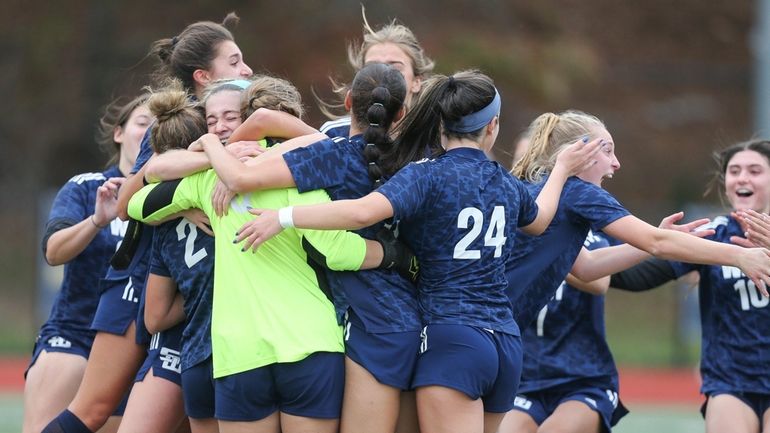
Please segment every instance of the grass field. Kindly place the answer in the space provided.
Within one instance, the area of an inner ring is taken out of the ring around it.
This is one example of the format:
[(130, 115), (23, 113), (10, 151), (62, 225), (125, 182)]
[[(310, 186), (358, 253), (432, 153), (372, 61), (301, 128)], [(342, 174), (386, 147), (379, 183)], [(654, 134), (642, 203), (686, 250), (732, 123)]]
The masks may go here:
[[(656, 406), (644, 404), (629, 405), (631, 412), (613, 429), (613, 433), (640, 433), (659, 432), (694, 433), (704, 431), (703, 421), (698, 411), (698, 407), (693, 405), (678, 405)], [(0, 393), (0, 433), (17, 433), (21, 431), (22, 419), (22, 396), (18, 393)]]

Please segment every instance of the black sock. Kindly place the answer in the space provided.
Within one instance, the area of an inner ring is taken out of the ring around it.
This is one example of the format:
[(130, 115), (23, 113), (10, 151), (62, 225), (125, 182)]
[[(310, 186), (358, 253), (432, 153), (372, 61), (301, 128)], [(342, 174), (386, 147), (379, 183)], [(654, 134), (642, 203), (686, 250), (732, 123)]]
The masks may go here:
[(80, 419), (67, 409), (66, 409), (55, 418), (43, 429), (41, 433), (92, 433), (84, 423)]

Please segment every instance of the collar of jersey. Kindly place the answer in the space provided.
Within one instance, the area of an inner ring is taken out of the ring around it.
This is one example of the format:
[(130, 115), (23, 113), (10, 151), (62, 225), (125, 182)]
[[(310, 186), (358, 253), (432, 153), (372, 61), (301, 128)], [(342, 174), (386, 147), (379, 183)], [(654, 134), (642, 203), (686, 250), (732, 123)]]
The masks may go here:
[(469, 159), (478, 160), (490, 160), (482, 150), (468, 147), (458, 147), (450, 150), (446, 152), (446, 155), (450, 155), (454, 157), (461, 157)]

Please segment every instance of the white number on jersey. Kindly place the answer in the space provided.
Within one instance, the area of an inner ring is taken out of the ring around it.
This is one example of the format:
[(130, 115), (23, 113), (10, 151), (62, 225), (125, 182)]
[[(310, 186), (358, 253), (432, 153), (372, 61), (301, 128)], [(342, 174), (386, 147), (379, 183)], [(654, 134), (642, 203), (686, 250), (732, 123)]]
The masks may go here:
[[(470, 224), (470, 231), (455, 244), (453, 259), (481, 259), (481, 254), (480, 250), (467, 248), (480, 236), (484, 224), (482, 211), (474, 207), (466, 207), (458, 214), (457, 225), (458, 229), (468, 229)], [(495, 206), (491, 216), (490, 223), (484, 237), (484, 246), (495, 248), (494, 257), (497, 258), (501, 256), (503, 246), (507, 239), (504, 235), (505, 227), (505, 208), (502, 206)]]
[[(186, 219), (184, 217), (177, 226), (176, 229), (177, 236), (179, 241), (186, 238), (184, 258), (187, 266), (191, 268), (208, 255), (204, 247), (194, 253), (194, 243), (198, 233), (195, 225)], [(189, 230), (189, 235), (185, 234)]]
[[(539, 311), (537, 319), (537, 336), (540, 337), (544, 336), (544, 321), (547, 314), (548, 308), (547, 304)], [(563, 292), (566, 281), (563, 281), (558, 287), (554, 296), (552, 299), (557, 301), (561, 301), (563, 297)]]
[(770, 302), (770, 298), (766, 298), (759, 293), (753, 281), (750, 280), (740, 279), (734, 285), (735, 290), (739, 292), (742, 310), (748, 311), (752, 305), (755, 308), (765, 308)]

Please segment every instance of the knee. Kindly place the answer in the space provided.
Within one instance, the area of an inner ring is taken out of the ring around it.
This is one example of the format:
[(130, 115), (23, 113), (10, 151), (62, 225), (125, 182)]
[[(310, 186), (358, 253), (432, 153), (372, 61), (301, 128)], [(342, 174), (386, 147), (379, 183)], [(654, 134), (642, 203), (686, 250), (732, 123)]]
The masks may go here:
[(75, 415), (92, 431), (96, 431), (102, 427), (113, 413), (115, 409), (115, 405), (104, 401), (95, 401), (86, 406), (77, 407), (77, 405), (73, 404), (70, 410)]

